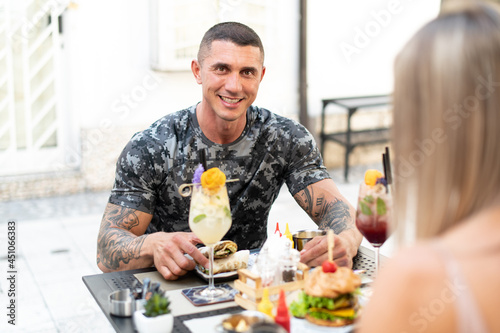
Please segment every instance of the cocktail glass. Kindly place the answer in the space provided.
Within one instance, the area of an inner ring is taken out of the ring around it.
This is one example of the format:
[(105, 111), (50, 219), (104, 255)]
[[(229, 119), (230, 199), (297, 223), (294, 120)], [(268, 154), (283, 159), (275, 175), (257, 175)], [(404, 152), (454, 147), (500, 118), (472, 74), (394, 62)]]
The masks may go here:
[(371, 186), (365, 184), (361, 184), (359, 192), (356, 216), (356, 225), (358, 229), (362, 234), (372, 245), (375, 251), (375, 277), (378, 273), (379, 269), (379, 249), (385, 242), (388, 237), (388, 227), (392, 210), (392, 198), (391, 194), (387, 192), (387, 188), (382, 184), (378, 184)]
[(228, 195), (226, 186), (224, 184), (220, 189), (213, 191), (205, 189), (200, 186), (194, 186), (192, 190), (189, 217), (189, 226), (191, 230), (209, 249), (209, 284), (207, 288), (200, 290), (195, 293), (197, 297), (209, 300), (219, 297), (224, 296), (228, 293), (228, 289), (218, 288), (214, 286), (213, 268), (214, 256), (213, 246), (221, 240), (231, 227), (232, 221)]

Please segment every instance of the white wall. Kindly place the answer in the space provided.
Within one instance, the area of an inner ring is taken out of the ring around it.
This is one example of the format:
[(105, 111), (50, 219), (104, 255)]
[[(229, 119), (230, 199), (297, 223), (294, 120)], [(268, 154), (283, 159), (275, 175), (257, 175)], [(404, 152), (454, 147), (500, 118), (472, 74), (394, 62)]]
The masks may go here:
[(353, 0), (345, 1), (315, 0), (308, 2), (308, 18), (309, 22), (308, 33), (308, 79), (309, 83), (308, 96), (309, 115), (318, 115), (321, 110), (321, 99), (365, 95), (387, 94), (392, 92), (393, 61), (396, 55), (406, 42), (423, 24), (436, 16), (439, 10), (440, 0)]
[[(142, 109), (145, 104), (154, 99), (157, 89), (151, 89), (155, 82), (147, 79), (153, 75), (149, 69), (148, 12), (148, 1), (130, 1), (122, 2), (117, 0), (105, 1), (88, 0), (79, 3), (78, 8), (68, 10), (65, 16), (65, 28), (64, 35), (66, 56), (68, 60), (70, 99), (70, 111), (79, 114), (78, 123), (81, 128), (98, 127), (103, 119), (108, 119), (119, 126), (136, 121), (140, 113), (145, 119), (150, 117)], [(144, 79), (148, 88), (146, 96), (141, 95)], [(183, 88), (183, 82), (176, 82), (179, 88)], [(131, 98), (133, 92), (136, 96)]]
[[(164, 115), (192, 105), (201, 100), (201, 88), (196, 83), (190, 70), (178, 72), (155, 72), (150, 69), (149, 58), (149, 22), (148, 1), (140, 0), (122, 2), (117, 0), (100, 1), (96, 0), (81, 1), (77, 9), (69, 10), (66, 15), (65, 28), (65, 51), (68, 61), (70, 98), (69, 109), (79, 115), (77, 122), (81, 128), (106, 127), (110, 121), (115, 126), (136, 126), (140, 124), (146, 126)], [(266, 107), (280, 114), (295, 115), (297, 108), (297, 94), (298, 2), (291, 6), (288, 0), (274, 1), (267, 21), (271, 24), (263, 41), (266, 53), (265, 64), (268, 68), (256, 102), (257, 105)], [(239, 1), (231, 1), (231, 5), (237, 14)], [(226, 17), (230, 18), (231, 12), (226, 12)], [(189, 69), (190, 63), (185, 67)]]
[[(146, 125), (166, 114), (191, 105), (200, 100), (201, 90), (189, 71), (162, 73), (150, 71), (149, 62), (149, 22), (148, 1), (142, 0), (118, 1), (87, 0), (79, 2), (78, 8), (68, 10), (65, 16), (65, 55), (68, 62), (68, 83), (69, 111), (77, 114), (77, 127), (84, 128), (106, 127), (111, 122), (115, 126)], [(392, 89), (392, 63), (395, 55), (409, 36), (425, 22), (437, 14), (439, 4), (437, 0), (406, 1), (382, 0), (353, 0), (340, 2), (328, 0), (308, 0), (308, 85), (309, 113), (314, 116), (320, 113), (321, 99), (334, 97), (390, 93)], [(268, 19), (271, 26), (265, 39), (267, 73), (262, 83), (256, 104), (288, 116), (295, 116), (298, 111), (298, 31), (299, 9), (298, 1), (278, 0), (272, 2), (274, 9)], [(340, 47), (349, 44), (359, 52), (347, 57)], [(359, 32), (368, 30), (369, 36), (363, 40)], [(232, 0), (231, 4), (237, 12), (239, 1)], [(382, 16), (382, 11), (391, 15)], [(378, 13), (378, 20), (373, 16)]]

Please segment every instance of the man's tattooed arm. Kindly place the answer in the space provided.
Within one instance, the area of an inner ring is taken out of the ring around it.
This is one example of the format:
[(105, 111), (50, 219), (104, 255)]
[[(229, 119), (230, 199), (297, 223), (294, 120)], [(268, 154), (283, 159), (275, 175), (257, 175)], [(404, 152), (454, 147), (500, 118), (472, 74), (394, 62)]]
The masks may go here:
[[(340, 266), (352, 267), (352, 260), (356, 254), (362, 239), (361, 235), (355, 226), (355, 210), (341, 194), (332, 179), (326, 179), (310, 185), (293, 196), (295, 200), (322, 230), (332, 229), (336, 235), (335, 240), (334, 259)], [(301, 253), (301, 261), (310, 266), (314, 266), (321, 265), (323, 261), (328, 258), (328, 252), (326, 236), (318, 237), (318, 241), (310, 241), (311, 244), (305, 252)]]
[(296, 201), (321, 229), (332, 229), (337, 234), (349, 229), (353, 228), (353, 219), (349, 205), (343, 200), (328, 194), (322, 191), (315, 191), (314, 186), (309, 186), (296, 195)]
[(150, 266), (152, 262), (142, 257), (141, 250), (147, 235), (143, 235), (151, 219), (151, 215), (132, 209), (108, 203), (100, 227), (97, 244), (97, 265), (104, 271), (112, 271)]

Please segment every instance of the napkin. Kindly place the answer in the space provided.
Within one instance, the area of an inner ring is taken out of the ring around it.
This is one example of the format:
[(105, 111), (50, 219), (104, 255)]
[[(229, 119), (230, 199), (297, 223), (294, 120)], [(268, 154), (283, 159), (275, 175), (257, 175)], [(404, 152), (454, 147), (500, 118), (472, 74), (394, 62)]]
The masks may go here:
[[(349, 325), (344, 327), (324, 327), (313, 324), (303, 319), (291, 318), (291, 333), (318, 333), (322, 332), (329, 333), (348, 333), (353, 331), (353, 325)], [(219, 333), (216, 329), (217, 326), (221, 324), (224, 319), (229, 314), (223, 314), (209, 317), (192, 319), (183, 322), (186, 327), (192, 332)]]
[(184, 324), (191, 332), (218, 333), (216, 329), (217, 325), (220, 325), (224, 319), (229, 314), (222, 314), (224, 315), (219, 315), (201, 318), (190, 319), (183, 322)]

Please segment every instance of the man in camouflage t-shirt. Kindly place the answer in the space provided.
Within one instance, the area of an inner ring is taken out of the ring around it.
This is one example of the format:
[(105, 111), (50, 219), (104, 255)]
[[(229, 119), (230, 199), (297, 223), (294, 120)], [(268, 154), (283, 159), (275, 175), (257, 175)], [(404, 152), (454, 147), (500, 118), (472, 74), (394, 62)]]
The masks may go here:
[[(233, 224), (224, 238), (234, 240), (240, 249), (259, 248), (266, 239), (267, 221), (271, 207), (284, 183), (299, 204), (322, 229), (332, 228), (336, 232), (334, 257), (339, 265), (350, 265), (362, 238), (354, 226), (354, 210), (340, 193), (326, 171), (320, 154), (310, 133), (301, 124), (252, 105), (265, 72), (263, 48), (259, 37), (248, 27), (235, 22), (219, 24), (211, 28), (203, 37), (197, 60), (192, 61), (192, 70), (197, 82), (202, 85), (203, 98), (200, 103), (162, 118), (145, 130), (134, 135), (118, 159), (115, 183), (102, 221), (98, 239), (97, 263), (103, 271), (110, 271), (155, 266), (166, 279), (176, 279), (196, 266), (184, 253), (208, 268), (208, 261), (197, 249), (195, 245), (202, 242), (189, 230), (188, 220), (190, 200), (179, 195), (178, 188), (181, 184), (192, 182), (194, 172), (200, 162), (200, 150), (206, 151), (207, 167), (219, 167), (228, 178), (239, 180), (227, 184)], [(327, 258), (327, 242), (325, 237), (318, 237), (307, 244), (300, 260), (309, 265), (317, 265)]]

